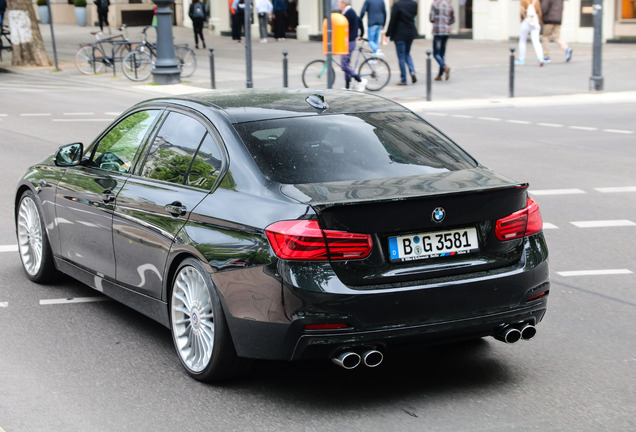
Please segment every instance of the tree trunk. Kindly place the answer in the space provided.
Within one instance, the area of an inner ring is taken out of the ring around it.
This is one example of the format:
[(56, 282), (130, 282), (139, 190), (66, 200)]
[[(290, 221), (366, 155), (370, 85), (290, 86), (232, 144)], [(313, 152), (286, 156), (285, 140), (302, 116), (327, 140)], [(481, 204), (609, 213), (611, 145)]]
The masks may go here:
[(52, 63), (47, 54), (31, 0), (8, 0), (8, 7), (7, 14), (12, 46), (12, 65), (17, 66), (51, 66)]

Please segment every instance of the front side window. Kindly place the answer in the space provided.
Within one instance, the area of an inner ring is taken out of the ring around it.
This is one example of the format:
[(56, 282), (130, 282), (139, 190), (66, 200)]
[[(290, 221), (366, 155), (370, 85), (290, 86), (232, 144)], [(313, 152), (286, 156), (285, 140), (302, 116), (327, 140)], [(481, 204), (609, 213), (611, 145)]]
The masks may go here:
[(141, 175), (148, 178), (180, 184), (184, 184), (186, 178), (193, 164), (194, 157), (207, 132), (205, 127), (196, 119), (178, 112), (171, 112), (165, 120), (152, 144), (142, 170)]
[(159, 110), (148, 110), (137, 112), (123, 119), (103, 137), (97, 145), (92, 157), (92, 164), (104, 170), (125, 173), (129, 173), (132, 168), (132, 163), (148, 132), (157, 117)]

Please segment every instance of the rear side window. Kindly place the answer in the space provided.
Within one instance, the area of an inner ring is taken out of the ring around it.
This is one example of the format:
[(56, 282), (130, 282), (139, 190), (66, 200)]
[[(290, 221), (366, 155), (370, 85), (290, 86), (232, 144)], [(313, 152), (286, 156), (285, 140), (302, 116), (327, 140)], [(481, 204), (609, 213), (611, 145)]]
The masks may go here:
[(234, 125), (259, 169), (270, 180), (286, 184), (297, 184), (376, 179), (440, 173), (476, 167), (476, 162), (460, 148), (427, 123), (411, 113), (404, 112), (352, 114), (301, 117), (253, 122)]

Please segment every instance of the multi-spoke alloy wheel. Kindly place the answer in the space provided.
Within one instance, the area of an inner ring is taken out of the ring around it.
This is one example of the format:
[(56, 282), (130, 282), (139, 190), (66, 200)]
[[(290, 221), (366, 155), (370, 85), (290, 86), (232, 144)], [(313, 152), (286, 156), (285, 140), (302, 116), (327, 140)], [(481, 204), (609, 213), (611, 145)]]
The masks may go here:
[(187, 368), (196, 373), (203, 371), (210, 362), (214, 348), (215, 340), (215, 321), (212, 300), (206, 283), (201, 273), (195, 268), (191, 266), (183, 266), (177, 275), (174, 283), (172, 297), (172, 328), (177, 349), (180, 356)]
[(44, 228), (40, 209), (32, 192), (28, 191), (23, 195), (18, 208), (16, 223), (19, 251), (24, 270), (29, 278), (36, 282), (44, 282), (50, 280), (55, 273), (52, 256)]
[(200, 381), (218, 381), (231, 378), (243, 374), (248, 371), (251, 362), (246, 359), (237, 357), (218, 294), (209, 275), (199, 260), (187, 258), (180, 265), (173, 280), (170, 307), (171, 326), (174, 343), (180, 359), (188, 374)]

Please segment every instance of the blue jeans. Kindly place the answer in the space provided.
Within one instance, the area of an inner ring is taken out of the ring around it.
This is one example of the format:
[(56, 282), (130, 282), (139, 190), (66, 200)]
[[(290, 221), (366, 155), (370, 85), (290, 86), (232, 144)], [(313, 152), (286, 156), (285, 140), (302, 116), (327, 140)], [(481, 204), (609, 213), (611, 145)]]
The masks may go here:
[(380, 25), (373, 25), (368, 28), (368, 43), (374, 52), (377, 52), (379, 48), (379, 44), (380, 40), (379, 40), (382, 28), (382, 26)]
[(352, 54), (356, 47), (356, 41), (349, 41), (349, 53), (341, 56), (341, 60), (340, 65), (345, 74), (345, 81), (347, 84), (347, 89), (352, 77), (357, 80), (355, 81), (360, 81), (358, 74), (354, 71), (350, 64)]
[(442, 76), (444, 72), (445, 62), (445, 56), (446, 44), (449, 37), (448, 35), (435, 35), (433, 41), (433, 55), (440, 67), (438, 76)]
[(400, 70), (400, 78), (401, 82), (406, 83), (407, 81), (407, 66), (410, 73), (415, 73), (415, 69), (412, 58), (410, 54), (410, 51), (413, 40), (406, 40), (394, 41), (396, 48)]

